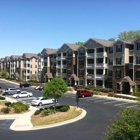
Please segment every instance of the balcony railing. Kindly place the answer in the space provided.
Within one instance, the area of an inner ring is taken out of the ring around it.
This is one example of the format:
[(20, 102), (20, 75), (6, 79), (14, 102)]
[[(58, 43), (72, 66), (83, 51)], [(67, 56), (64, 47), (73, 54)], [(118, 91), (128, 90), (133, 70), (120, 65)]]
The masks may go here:
[(96, 73), (96, 77), (97, 79), (101, 79), (105, 78), (105, 80), (108, 76), (107, 75), (97, 74)]
[(94, 74), (87, 74), (87, 78), (94, 78)]
[(87, 53), (87, 57), (94, 57), (94, 53)]
[(134, 51), (133, 50), (129, 50), (129, 55), (133, 55)]
[(62, 65), (62, 68), (65, 69), (66, 69), (67, 65)]
[(98, 53), (97, 51), (97, 57), (104, 57), (102, 56), (107, 57), (107, 52), (100, 52)]
[(68, 56), (63, 56), (62, 58), (64, 61), (67, 57)]
[(94, 68), (94, 64), (87, 64), (87, 67), (90, 68)]

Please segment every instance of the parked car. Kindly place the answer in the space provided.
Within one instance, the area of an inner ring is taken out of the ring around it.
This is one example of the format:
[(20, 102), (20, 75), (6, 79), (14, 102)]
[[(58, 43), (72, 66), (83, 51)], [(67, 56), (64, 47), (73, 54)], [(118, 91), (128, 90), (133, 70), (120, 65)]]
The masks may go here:
[(81, 89), (77, 90), (76, 96), (79, 97), (92, 96), (93, 96), (93, 92), (91, 91), (89, 91), (84, 89)]
[(32, 85), (28, 83), (20, 83), (19, 87), (28, 87)]
[(30, 92), (26, 91), (20, 91), (16, 94), (12, 95), (13, 98), (28, 97), (32, 97), (34, 95)]
[(33, 89), (38, 90), (39, 90), (41, 86), (40, 84), (39, 86), (37, 86)]
[(43, 90), (44, 88), (44, 86), (40, 86), (39, 89), (39, 90)]
[(41, 97), (37, 97), (33, 100), (32, 100), (31, 104), (37, 106), (39, 105), (40, 106), (47, 104), (53, 104), (55, 99), (53, 98), (45, 98)]
[(2, 91), (4, 92), (2, 94), (3, 96), (16, 94), (16, 93), (20, 91), (19, 89), (13, 88), (8, 88)]

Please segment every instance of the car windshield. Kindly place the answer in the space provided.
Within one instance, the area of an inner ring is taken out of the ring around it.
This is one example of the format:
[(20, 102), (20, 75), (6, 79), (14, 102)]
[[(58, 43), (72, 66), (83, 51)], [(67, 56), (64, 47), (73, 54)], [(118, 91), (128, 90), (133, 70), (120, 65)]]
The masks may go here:
[(40, 98), (39, 97), (35, 97), (34, 100), (39, 100)]
[(17, 94), (21, 93), (21, 91), (18, 91)]

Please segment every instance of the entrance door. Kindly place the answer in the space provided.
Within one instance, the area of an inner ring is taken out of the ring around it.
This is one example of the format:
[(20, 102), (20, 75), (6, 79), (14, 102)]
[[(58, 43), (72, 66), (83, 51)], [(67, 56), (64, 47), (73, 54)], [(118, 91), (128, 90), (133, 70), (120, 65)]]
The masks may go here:
[(122, 93), (125, 94), (130, 94), (130, 87), (129, 82), (124, 82), (123, 85)]

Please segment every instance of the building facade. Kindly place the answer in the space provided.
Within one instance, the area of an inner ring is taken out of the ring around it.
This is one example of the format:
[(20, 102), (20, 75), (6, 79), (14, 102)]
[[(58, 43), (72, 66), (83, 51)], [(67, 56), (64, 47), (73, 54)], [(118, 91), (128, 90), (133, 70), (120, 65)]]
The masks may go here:
[(125, 94), (129, 94), (133, 93), (133, 89), (136, 87), (140, 88), (140, 38), (127, 40), (118, 40), (114, 42), (100, 39), (90, 38), (85, 42), (83, 46), (73, 44), (69, 44), (65, 43), (58, 49), (44, 48), (41, 52), (37, 54), (33, 54), (25, 53), (21, 56), (14, 56), (14, 55), (5, 57), (0, 59), (0, 71), (5, 70), (9, 73), (10, 77), (18, 76), (22, 80), (28, 81), (32, 79), (36, 79), (41, 82), (42, 80), (46, 82), (50, 81), (54, 77), (59, 77), (64, 79), (68, 85), (72, 86), (76, 85), (83, 86), (91, 86), (105, 88), (112, 88), (116, 94), (117, 92)]

